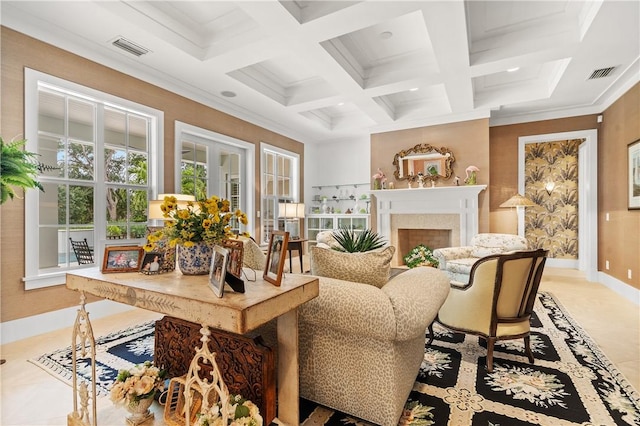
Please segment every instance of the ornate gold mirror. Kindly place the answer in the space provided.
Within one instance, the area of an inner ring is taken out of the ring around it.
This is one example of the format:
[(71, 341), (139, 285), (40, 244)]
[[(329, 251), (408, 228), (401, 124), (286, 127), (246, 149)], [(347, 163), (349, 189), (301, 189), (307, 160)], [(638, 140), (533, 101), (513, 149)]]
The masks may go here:
[(455, 160), (453, 153), (446, 147), (437, 148), (427, 144), (418, 144), (412, 148), (398, 152), (394, 157), (393, 165), (395, 166), (394, 176), (398, 180), (407, 180), (412, 183), (418, 181), (421, 176), (423, 180), (436, 181), (439, 179), (448, 179), (453, 175), (452, 165)]

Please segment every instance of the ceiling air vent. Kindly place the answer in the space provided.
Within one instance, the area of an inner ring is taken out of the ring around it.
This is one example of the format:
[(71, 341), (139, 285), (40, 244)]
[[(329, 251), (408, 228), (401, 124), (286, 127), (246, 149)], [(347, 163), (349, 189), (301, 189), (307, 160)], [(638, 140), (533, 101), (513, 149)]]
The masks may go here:
[(112, 44), (117, 47), (126, 51), (138, 57), (139, 57), (150, 52), (150, 50), (143, 47), (123, 37), (119, 37), (113, 41)]
[(616, 67), (609, 67), (607, 68), (603, 68), (595, 70), (592, 73), (588, 78), (588, 80), (595, 79), (603, 78), (608, 76), (614, 71)]

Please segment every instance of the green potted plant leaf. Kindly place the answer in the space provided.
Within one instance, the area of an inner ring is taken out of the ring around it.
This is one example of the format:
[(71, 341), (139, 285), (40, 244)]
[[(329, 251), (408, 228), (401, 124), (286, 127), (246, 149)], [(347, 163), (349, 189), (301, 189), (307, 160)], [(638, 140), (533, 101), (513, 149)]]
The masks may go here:
[(342, 228), (332, 233), (339, 246), (333, 248), (336, 250), (350, 253), (357, 252), (364, 252), (377, 249), (384, 246), (385, 242), (382, 236), (370, 229), (366, 229), (361, 232), (357, 233), (347, 228)]
[(21, 149), (21, 148), (27, 141), (23, 139), (14, 141), (6, 144), (0, 136), (0, 204), (4, 203), (9, 199), (13, 199), (16, 195), (15, 188), (21, 188), (24, 190), (32, 188), (37, 188), (44, 192), (43, 186), (36, 180), (39, 170), (39, 162), (36, 160), (37, 154)]

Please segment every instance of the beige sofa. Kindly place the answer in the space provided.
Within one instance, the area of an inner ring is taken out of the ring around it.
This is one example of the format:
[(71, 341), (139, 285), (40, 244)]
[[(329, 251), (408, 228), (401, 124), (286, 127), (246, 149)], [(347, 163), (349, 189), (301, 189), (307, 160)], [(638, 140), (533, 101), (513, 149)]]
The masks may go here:
[(432, 253), (439, 263), (438, 268), (444, 271), (449, 277), (451, 281), (463, 283), (468, 283), (472, 266), (481, 258), (486, 256), (528, 249), (528, 243), (526, 239), (517, 235), (510, 234), (488, 233), (480, 233), (473, 237), (468, 246), (453, 247), (436, 249)]
[(407, 270), (388, 281), (391, 259), (395, 250), (392, 246), (377, 252), (359, 253), (343, 253), (313, 246), (310, 250), (312, 274), (331, 275), (320, 277), (320, 296), (299, 307), (300, 393), (302, 397), (382, 426), (396, 426), (424, 358), (426, 329), (435, 317), (449, 291), (449, 279), (443, 272), (433, 268), (423, 267)]

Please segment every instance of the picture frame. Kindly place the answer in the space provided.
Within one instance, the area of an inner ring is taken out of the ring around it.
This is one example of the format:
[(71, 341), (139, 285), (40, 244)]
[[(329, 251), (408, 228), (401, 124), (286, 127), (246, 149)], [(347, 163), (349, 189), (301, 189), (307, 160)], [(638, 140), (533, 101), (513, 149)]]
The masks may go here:
[(287, 248), (289, 237), (289, 232), (274, 230), (271, 233), (267, 256), (267, 260), (263, 274), (263, 279), (276, 286), (280, 286), (282, 278), (284, 266), (286, 259)]
[(628, 159), (628, 210), (640, 209), (640, 139), (628, 144), (628, 149), (627, 153)]
[(138, 272), (140, 268), (143, 252), (143, 248), (139, 246), (106, 246), (103, 258), (102, 269), (101, 268), (102, 273)]
[(222, 246), (216, 245), (213, 249), (213, 253), (211, 262), (211, 266), (209, 276), (209, 287), (217, 297), (221, 298), (223, 296), (225, 281), (225, 277), (227, 270), (228, 250)]
[[(162, 254), (163, 261), (160, 267), (160, 273), (171, 272), (175, 270), (176, 266), (176, 247), (171, 247), (168, 238), (164, 235), (160, 240), (156, 242), (154, 251)], [(153, 234), (164, 230), (164, 226), (147, 226), (147, 235)]]
[(222, 242), (222, 246), (228, 250), (227, 274), (228, 272), (237, 277), (240, 278), (242, 274), (243, 260), (243, 252), (244, 246), (241, 240), (227, 239)]
[(140, 272), (144, 273), (149, 275), (162, 273), (163, 256), (162, 252), (157, 251), (152, 252), (144, 253), (140, 268)]

